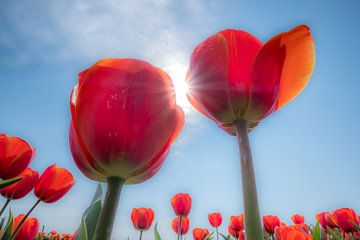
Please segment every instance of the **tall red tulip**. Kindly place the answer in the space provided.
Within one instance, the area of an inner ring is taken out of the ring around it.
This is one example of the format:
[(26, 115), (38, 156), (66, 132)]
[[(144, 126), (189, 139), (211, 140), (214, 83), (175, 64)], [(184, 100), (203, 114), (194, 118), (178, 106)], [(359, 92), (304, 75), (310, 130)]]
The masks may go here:
[[(180, 234), (183, 235), (187, 234), (187, 233), (189, 229), (189, 218), (187, 217), (181, 217), (181, 225)], [(180, 219), (180, 217), (173, 218), (171, 226), (173, 230), (176, 234), (178, 234)]]
[(342, 230), (348, 233), (356, 230), (355, 225), (354, 227), (353, 223), (359, 225), (359, 221), (356, 214), (354, 210), (350, 208), (341, 208), (334, 211), (333, 214), (337, 224)]
[(216, 230), (216, 235), (218, 240), (219, 238), (218, 228), (222, 223), (222, 217), (221, 213), (217, 212), (212, 213), (208, 214), (208, 218), (209, 222), (213, 228), (214, 227)]
[(75, 162), (83, 174), (96, 181), (108, 182), (108, 192), (95, 233), (95, 240), (106, 240), (110, 238), (121, 189), (122, 185), (140, 183), (152, 177), (161, 167), (169, 151), (171, 145), (179, 134), (184, 124), (184, 112), (176, 104), (174, 87), (170, 78), (166, 73), (144, 61), (133, 59), (106, 59), (97, 62), (93, 66), (79, 74), (78, 83), (72, 91), (70, 107), (71, 113), (71, 121), (69, 134), (70, 148)]
[(283, 226), (281, 227), (277, 227), (275, 230), (275, 234), (276, 240), (312, 240), (312, 235), (307, 233), (292, 226), (288, 227), (289, 226)]
[(274, 232), (275, 228), (280, 226), (280, 219), (276, 216), (271, 215), (267, 215), (262, 217), (264, 228), (265, 229), (267, 233), (272, 234), (270, 235), (274, 234)]
[(211, 36), (196, 47), (191, 56), (187, 79), (189, 87), (188, 99), (195, 108), (215, 122), (218, 126), (230, 134), (237, 136), (240, 150), (245, 214), (245, 223), (247, 239), (259, 239), (263, 237), (258, 203), (255, 177), (248, 135), (248, 131), (258, 125), (260, 121), (281, 108), (297, 96), (306, 85), (313, 71), (315, 60), (315, 51), (313, 39), (307, 26), (301, 25), (292, 30), (276, 35), (264, 44), (255, 37), (245, 31), (228, 29)]
[(35, 149), (29, 143), (22, 139), (18, 137), (8, 136), (4, 134), (0, 134), (0, 178), (5, 179), (9, 179), (17, 176), (26, 169), (26, 168), (32, 160), (35, 155)]
[[(27, 218), (22, 226), (15, 236), (14, 239), (15, 240), (25, 240), (34, 239), (38, 233), (39, 227), (39, 222), (37, 218)], [(14, 219), (13, 231), (17, 228), (25, 216), (24, 214), (21, 214)]]
[(300, 224), (304, 223), (305, 220), (303, 215), (299, 214), (294, 214), (296, 215), (292, 215), (291, 218), (292, 222), (295, 224)]
[(189, 194), (185, 193), (179, 193), (172, 197), (171, 202), (172, 207), (176, 215), (181, 216), (187, 216), (189, 213), (191, 208), (192, 202), (191, 196)]
[(210, 235), (209, 231), (206, 229), (200, 228), (196, 228), (194, 229), (193, 230), (193, 236), (194, 240), (203, 240)]
[(236, 231), (240, 231), (244, 229), (244, 216), (245, 215), (241, 214), (236, 216), (231, 216), (230, 219), (230, 226), (232, 230)]
[(28, 168), (18, 175), (18, 177), (23, 177), (21, 180), (11, 185), (1, 189), (0, 191), (1, 195), (8, 199), (12, 200), (15, 199), (19, 199), (25, 197), (28, 193), (32, 191), (39, 178), (39, 175), (37, 171), (30, 169), (32, 168)]
[(71, 189), (75, 182), (75, 180), (72, 175), (69, 171), (63, 168), (58, 168), (56, 164), (50, 166), (44, 171), (35, 187), (35, 194), (38, 199), (44, 202), (48, 203), (52, 203), (57, 201), (61, 198)]
[(140, 240), (142, 239), (142, 235), (144, 230), (148, 230), (150, 227), (154, 219), (154, 211), (150, 208), (134, 208), (132, 211), (131, 215), (131, 219), (133, 224), (135, 228), (136, 229), (140, 231)]

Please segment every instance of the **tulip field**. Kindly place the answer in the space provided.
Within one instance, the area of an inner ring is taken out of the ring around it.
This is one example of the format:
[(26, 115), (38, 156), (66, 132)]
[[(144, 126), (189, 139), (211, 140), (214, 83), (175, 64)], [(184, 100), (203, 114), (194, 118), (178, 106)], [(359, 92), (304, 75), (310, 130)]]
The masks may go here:
[[(67, 93), (67, 134), (66, 145), (75, 170), (66, 167), (65, 162), (57, 161), (40, 171), (29, 165), (41, 161), (37, 156), (42, 147), (33, 143), (32, 137), (25, 137), (7, 132), (7, 126), (1, 126), (0, 139), (0, 192), (3, 204), (0, 208), (0, 240), (119, 240), (114, 235), (117, 218), (126, 219), (137, 234), (136, 240), (154, 239), (159, 240), (328, 240), (360, 240), (360, 214), (355, 206), (345, 206), (312, 213), (312, 218), (305, 217), (301, 210), (290, 215), (291, 224), (277, 215), (266, 215), (269, 206), (258, 200), (258, 193), (265, 189), (257, 180), (277, 185), (276, 181), (265, 176), (258, 176), (257, 154), (253, 154), (266, 145), (255, 145), (249, 137), (256, 128), (267, 127), (263, 120), (271, 122), (281, 108), (284, 117), (292, 106), (290, 102), (303, 101), (305, 96), (298, 97), (308, 85), (314, 73), (318, 47), (316, 43), (317, 36), (307, 24), (301, 24), (276, 32), (264, 42), (260, 40), (261, 33), (251, 33), (251, 27), (218, 29), (197, 42), (188, 58), (186, 76), (182, 80), (189, 107), (227, 137), (234, 139), (236, 155), (240, 169), (236, 171), (240, 179), (222, 179), (220, 181), (234, 182), (242, 192), (241, 201), (237, 203), (240, 213), (234, 210), (230, 217), (220, 209), (201, 216), (208, 225), (198, 224), (190, 213), (199, 205), (194, 204), (195, 194), (176, 189), (172, 196), (155, 196), (167, 200), (167, 205), (159, 209), (153, 208), (146, 197), (140, 206), (134, 203), (128, 216), (120, 216), (118, 209), (125, 208), (124, 201), (128, 201), (129, 185), (139, 185), (150, 179), (158, 184), (156, 177), (165, 166), (188, 120), (186, 113), (176, 97), (178, 91), (172, 78), (168, 72), (152, 63), (144, 55), (144, 60), (137, 55), (110, 56), (89, 63), (85, 69), (77, 69), (77, 80), (72, 81), (72, 90)], [(79, 180), (95, 183), (97, 187), (87, 206), (77, 206), (73, 209), (61, 209), (65, 213), (81, 208), (82, 214), (72, 232), (63, 232), (51, 228), (47, 222), (42, 220), (39, 206), (47, 205), (48, 209), (63, 201), (65, 196), (70, 202), (75, 194), (72, 190)], [(341, 178), (324, 167), (320, 170), (312, 167), (314, 174), (322, 175), (321, 183), (313, 183), (320, 189), (329, 179)], [(16, 204), (21, 205), (29, 195), (36, 199), (26, 211), (19, 213), (12, 208)], [(222, 170), (223, 159), (219, 159), (219, 165), (211, 173), (205, 172), (211, 189), (211, 178), (221, 179), (215, 174)], [(172, 220), (166, 223), (157, 217), (167, 207), (171, 208)], [(286, 143), (301, 148), (303, 139), (293, 138)], [(267, 171), (274, 175), (281, 175), (279, 166), (272, 166)], [(121, 240), (134, 240), (128, 234), (121, 232)], [(299, 179), (298, 186), (291, 186), (299, 191), (306, 187)], [(295, 167), (280, 166), (287, 171), (297, 172)], [(306, 129), (305, 125), (299, 120), (297, 128)], [(171, 237), (163, 233), (165, 227), (172, 233)], [(214, 187), (212, 194), (221, 195), (220, 191)], [(227, 205), (228, 198), (224, 197), (220, 205)], [(167, 179), (169, 187), (174, 179)], [(58, 136), (47, 136), (50, 141)], [(203, 201), (213, 196), (202, 196)], [(189, 155), (189, 161), (197, 161)], [(303, 201), (295, 198), (289, 201)], [(270, 194), (278, 194), (277, 189)], [(321, 199), (330, 202), (334, 199)], [(24, 133), (29, 128), (24, 126)], [(339, 152), (347, 150), (339, 148)]]

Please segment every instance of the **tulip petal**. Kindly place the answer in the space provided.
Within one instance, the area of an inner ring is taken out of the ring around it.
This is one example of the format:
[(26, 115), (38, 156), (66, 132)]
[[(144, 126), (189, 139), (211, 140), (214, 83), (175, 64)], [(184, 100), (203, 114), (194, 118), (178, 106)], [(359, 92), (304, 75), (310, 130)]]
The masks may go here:
[(310, 29), (305, 25), (301, 25), (289, 31), (282, 33), (274, 37), (271, 41), (278, 39), (280, 39), (282, 44), (286, 49), (286, 55), (282, 72), (282, 76), (280, 82), (278, 98), (277, 109), (279, 109), (296, 97), (306, 86), (313, 72), (315, 64), (315, 47), (313, 38), (310, 33)]

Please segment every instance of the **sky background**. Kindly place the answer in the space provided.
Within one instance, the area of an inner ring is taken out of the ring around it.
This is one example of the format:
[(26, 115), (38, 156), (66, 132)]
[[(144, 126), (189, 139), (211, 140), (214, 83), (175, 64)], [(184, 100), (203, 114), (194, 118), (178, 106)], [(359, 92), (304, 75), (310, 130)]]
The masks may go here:
[[(82, 213), (89, 203), (98, 184), (82, 175), (73, 162), (68, 146), (69, 106), (69, 93), (77, 81), (77, 73), (90, 66), (99, 59), (111, 57), (131, 57), (143, 59), (166, 70), (177, 84), (182, 84), (190, 54), (195, 46), (209, 36), (224, 28), (233, 28), (246, 30), (265, 41), (277, 33), (289, 30), (300, 23), (309, 25), (315, 40), (317, 56), (315, 71), (308, 86), (298, 98), (262, 122), (250, 135), (256, 172), (261, 214), (276, 214), (285, 222), (289, 223), (291, 214), (303, 213), (307, 221), (311, 223), (316, 212), (350, 206), (360, 213), (360, 174), (360, 133), (359, 80), (360, 28), (359, 1), (216, 1), (133, 0), (129, 1), (73, 1), (33, 1), (1, 0), (0, 8), (0, 132), (21, 137), (29, 141), (37, 150), (36, 157), (30, 166), (41, 172), (50, 164), (55, 163), (70, 170), (78, 181), (69, 194), (55, 204), (41, 204), (33, 213), (45, 225), (47, 231), (73, 232), (79, 224)], [(221, 231), (226, 231), (230, 215), (238, 214), (243, 211), (239, 160), (236, 139), (217, 128), (213, 122), (186, 106), (186, 124), (179, 138), (172, 147), (170, 155), (157, 175), (143, 184), (124, 186), (114, 229), (113, 239), (138, 239), (138, 233), (131, 227), (130, 214), (133, 207), (152, 207), (155, 212), (155, 220), (164, 239), (176, 239), (170, 228), (170, 221), (174, 216), (170, 203), (171, 197), (178, 192), (189, 192), (194, 200), (190, 216), (191, 227), (210, 227), (207, 221), (207, 213), (214, 211), (223, 212), (224, 222)], [(13, 202), (11, 206), (16, 215), (27, 211), (36, 200), (30, 193), (24, 200)], [(144, 239), (153, 239), (153, 232), (144, 233)]]

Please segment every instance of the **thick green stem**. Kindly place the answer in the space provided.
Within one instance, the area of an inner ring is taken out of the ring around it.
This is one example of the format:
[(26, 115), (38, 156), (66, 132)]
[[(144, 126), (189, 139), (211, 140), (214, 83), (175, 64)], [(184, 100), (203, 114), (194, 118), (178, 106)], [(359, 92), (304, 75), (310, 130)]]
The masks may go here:
[(112, 230), (115, 218), (116, 211), (118, 206), (121, 190), (124, 183), (125, 179), (118, 177), (110, 177), (106, 180), (108, 180), (108, 185), (103, 207), (101, 211), (99, 219), (96, 228), (93, 240), (110, 240), (111, 238)]
[(262, 228), (259, 210), (257, 195), (255, 176), (253, 163), (249, 141), (248, 134), (248, 126), (245, 120), (240, 119), (235, 122), (236, 131), (240, 152), (241, 167), (242, 179), (243, 193), (244, 207), (245, 227), (246, 239), (253, 240), (259, 240), (264, 239), (263, 237)]
[(11, 200), (12, 199), (7, 199), (5, 203), (0, 211), (0, 218), (1, 216), (7, 207)]
[(182, 216), (179, 217), (178, 233), (178, 238), (176, 239), (180, 240), (181, 238), (181, 230), (182, 220)]
[(22, 219), (19, 224), (15, 230), (12, 234), (10, 238), (10, 240), (13, 240), (25, 222), (26, 220), (32, 212), (41, 201), (40, 198), (27, 213)]
[(142, 240), (143, 231), (141, 229), (140, 234), (139, 240)]

